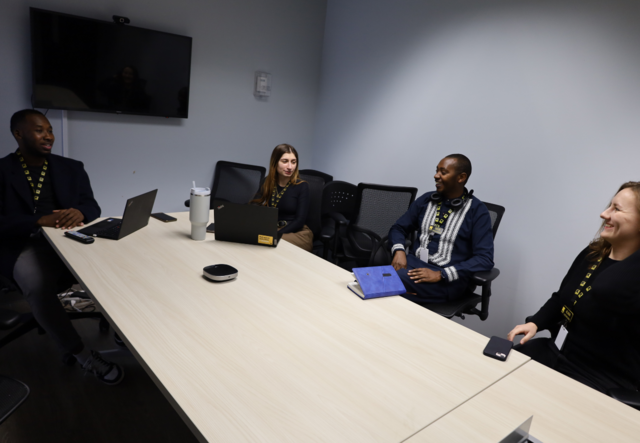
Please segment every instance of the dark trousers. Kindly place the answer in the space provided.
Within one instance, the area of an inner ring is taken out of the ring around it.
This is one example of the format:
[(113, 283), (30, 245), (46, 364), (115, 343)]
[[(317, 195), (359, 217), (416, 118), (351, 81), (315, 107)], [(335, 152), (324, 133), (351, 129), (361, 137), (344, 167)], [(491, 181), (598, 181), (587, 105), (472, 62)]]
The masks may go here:
[(56, 343), (62, 353), (70, 353), (74, 354), (82, 351), (84, 346), (56, 294), (70, 287), (75, 281), (72, 275), (41, 233), (33, 236), (22, 251), (14, 267), (13, 277), (30, 306), (34, 316), (40, 325)]
[[(460, 280), (452, 282), (441, 281), (436, 283), (416, 283), (408, 276), (408, 271), (417, 268), (428, 268), (434, 270), (438, 269), (422, 261), (412, 254), (407, 254), (407, 268), (398, 270), (397, 272), (406, 289), (407, 293), (403, 294), (403, 297), (415, 302), (422, 303), (440, 303), (450, 301), (463, 295), (468, 283)], [(415, 293), (416, 295), (408, 294)]]

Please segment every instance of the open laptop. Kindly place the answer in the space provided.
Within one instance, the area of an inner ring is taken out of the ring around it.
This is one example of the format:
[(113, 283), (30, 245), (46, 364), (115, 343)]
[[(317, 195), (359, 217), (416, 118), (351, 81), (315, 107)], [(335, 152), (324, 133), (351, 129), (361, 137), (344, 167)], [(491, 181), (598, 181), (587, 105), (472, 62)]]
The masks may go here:
[(80, 230), (77, 232), (90, 236), (118, 240), (146, 226), (147, 226), (150, 217), (157, 193), (157, 189), (147, 193), (131, 198), (127, 200), (124, 212), (122, 219), (114, 218), (109, 218)]
[(530, 435), (530, 429), (533, 419), (532, 415), (513, 431), (508, 435), (502, 439), (499, 443), (542, 443), (541, 441)]
[(270, 207), (254, 205), (217, 201), (214, 205), (215, 235), (216, 240), (276, 247), (281, 236), (278, 231), (277, 227), (278, 221), (278, 209)]

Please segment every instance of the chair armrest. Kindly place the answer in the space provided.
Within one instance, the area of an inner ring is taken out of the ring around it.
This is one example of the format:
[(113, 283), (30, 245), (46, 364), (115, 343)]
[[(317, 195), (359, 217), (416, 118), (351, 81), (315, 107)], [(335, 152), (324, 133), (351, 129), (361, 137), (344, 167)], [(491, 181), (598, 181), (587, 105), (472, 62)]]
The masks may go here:
[(359, 226), (351, 225), (350, 227), (353, 231), (357, 231), (365, 234), (371, 237), (372, 240), (378, 244), (382, 241), (382, 239), (379, 235), (372, 231), (368, 229)]
[(327, 241), (332, 239), (335, 235), (335, 227), (336, 221), (332, 218), (325, 218), (324, 222), (321, 229), (320, 237), (322, 241)]
[(5, 330), (11, 329), (16, 326), (20, 322), (22, 315), (14, 311), (0, 308), (0, 330)]
[(608, 395), (617, 400), (623, 403), (636, 409), (640, 409), (640, 392), (628, 389), (622, 388), (613, 388), (608, 391)]
[(493, 268), (492, 270), (488, 271), (477, 272), (472, 275), (471, 279), (472, 283), (479, 285), (483, 285), (494, 280), (499, 276), (500, 272), (498, 268)]
[(342, 214), (337, 212), (330, 212), (326, 214), (328, 216), (336, 222), (341, 225), (345, 225), (349, 223), (348, 219)]

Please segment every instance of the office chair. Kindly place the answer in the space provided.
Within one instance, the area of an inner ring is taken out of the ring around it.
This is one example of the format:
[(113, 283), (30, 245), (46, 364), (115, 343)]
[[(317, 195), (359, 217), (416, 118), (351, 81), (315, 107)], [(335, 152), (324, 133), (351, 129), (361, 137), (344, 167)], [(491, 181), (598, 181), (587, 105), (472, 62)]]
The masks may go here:
[(322, 178), (325, 184), (326, 184), (333, 181), (333, 176), (320, 171), (315, 170), (311, 169), (300, 169), (299, 172), (300, 175), (310, 176), (314, 176)]
[(609, 389), (608, 394), (609, 396), (621, 402), (638, 410), (640, 410), (640, 392), (628, 389), (622, 388)]
[(323, 191), (325, 184), (325, 177), (332, 178), (327, 174), (312, 170), (299, 170), (300, 179), (306, 181), (309, 186), (310, 199), (308, 215), (305, 224), (310, 228), (313, 233), (313, 248), (312, 252), (317, 255), (321, 255), (324, 245), (320, 237), (322, 227), (321, 216)]
[(343, 181), (331, 181), (325, 185), (322, 196), (321, 211), (321, 221), (322, 227), (320, 237), (323, 244), (323, 259), (328, 260), (328, 254), (330, 250), (332, 254), (331, 260), (334, 261), (337, 253), (338, 241), (339, 237), (346, 235), (346, 227), (354, 217), (355, 219), (357, 186)]
[(12, 378), (0, 375), (0, 425), (26, 400), (30, 392), (29, 387), (22, 382)]
[[(245, 204), (254, 198), (260, 186), (264, 179), (266, 171), (265, 167), (224, 161), (218, 161), (216, 164), (211, 192), (211, 207), (213, 208), (214, 200), (221, 200), (234, 203)], [(185, 207), (190, 207), (190, 200), (185, 200)]]
[[(500, 273), (499, 269), (494, 268), (489, 271), (474, 273), (471, 278), (463, 296), (453, 301), (441, 303), (416, 303), (446, 318), (450, 318), (457, 316), (464, 319), (466, 315), (476, 315), (483, 321), (488, 318), (489, 303), (491, 294), (491, 282), (497, 278)], [(391, 264), (392, 259), (388, 239), (385, 237), (378, 248), (372, 256), (370, 266), (378, 266)], [(501, 206), (485, 202), (491, 218), (492, 231), (494, 239), (506, 208)], [(481, 287), (481, 294), (474, 293), (478, 285)], [(475, 307), (481, 302), (480, 311)], [(413, 243), (408, 241), (405, 246), (409, 246)]]
[[(31, 312), (21, 314), (10, 309), (0, 308), (0, 330), (10, 330), (9, 333), (0, 339), (0, 349), (9, 343), (15, 340), (34, 329), (37, 329), (39, 334), (44, 334), (45, 332), (38, 323)], [(67, 312), (67, 314), (72, 321), (87, 318), (95, 318), (99, 319), (99, 331), (106, 334), (111, 327), (101, 312), (95, 311), (93, 312)], [(1, 275), (0, 276), (0, 297), (8, 293), (12, 292), (20, 294), (20, 290), (13, 282)], [(65, 354), (62, 358), (63, 363), (70, 365), (75, 364), (75, 357), (70, 354)], [(116, 341), (120, 338), (116, 337)]]
[(417, 188), (360, 183), (357, 188), (356, 201), (356, 218), (346, 227), (346, 237), (340, 240), (342, 251), (337, 251), (335, 258), (337, 263), (348, 261), (355, 261), (356, 265), (361, 266), (368, 264), (382, 239), (387, 235), (391, 227), (408, 209), (410, 205), (414, 200), (417, 192)]

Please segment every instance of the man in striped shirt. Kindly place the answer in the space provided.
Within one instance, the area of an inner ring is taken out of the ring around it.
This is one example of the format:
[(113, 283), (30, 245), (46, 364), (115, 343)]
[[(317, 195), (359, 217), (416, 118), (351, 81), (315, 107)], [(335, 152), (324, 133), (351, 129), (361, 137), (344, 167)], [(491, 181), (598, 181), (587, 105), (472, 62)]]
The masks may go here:
[[(416, 199), (409, 209), (390, 229), (389, 236), (393, 258), (392, 264), (398, 273), (407, 291), (403, 296), (410, 300), (423, 303), (434, 303), (450, 301), (462, 296), (473, 273), (493, 269), (493, 239), (490, 215), (485, 205), (464, 188), (471, 174), (471, 163), (467, 157), (461, 154), (452, 154), (441, 160), (436, 169), (435, 179), (436, 191), (427, 193)], [(407, 254), (404, 243), (415, 231), (417, 235)]]

